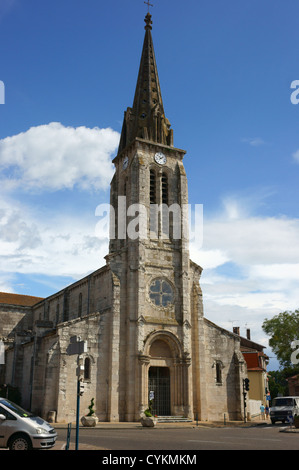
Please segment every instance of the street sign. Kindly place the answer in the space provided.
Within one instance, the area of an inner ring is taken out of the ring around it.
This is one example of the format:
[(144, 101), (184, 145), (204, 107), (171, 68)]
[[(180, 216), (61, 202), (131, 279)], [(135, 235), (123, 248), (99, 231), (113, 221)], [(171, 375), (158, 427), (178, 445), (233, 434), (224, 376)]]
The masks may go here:
[(69, 339), (71, 341), (66, 351), (68, 355), (79, 355), (83, 353), (87, 352), (87, 342), (85, 341), (80, 341), (76, 340), (79, 338), (75, 337), (73, 337)]
[(294, 419), (292, 415), (288, 416), (287, 415), (287, 420), (289, 424), (293, 424)]

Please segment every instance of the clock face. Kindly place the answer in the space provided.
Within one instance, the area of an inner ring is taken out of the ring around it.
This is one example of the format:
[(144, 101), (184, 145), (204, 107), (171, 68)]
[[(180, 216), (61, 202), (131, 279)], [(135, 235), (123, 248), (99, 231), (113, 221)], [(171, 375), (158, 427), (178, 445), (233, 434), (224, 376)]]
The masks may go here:
[(154, 158), (155, 158), (156, 163), (161, 164), (159, 165), (164, 165), (166, 162), (166, 157), (163, 153), (159, 152), (157, 153), (156, 153)]
[(126, 156), (123, 162), (123, 169), (125, 170), (127, 168), (129, 160), (127, 156)]

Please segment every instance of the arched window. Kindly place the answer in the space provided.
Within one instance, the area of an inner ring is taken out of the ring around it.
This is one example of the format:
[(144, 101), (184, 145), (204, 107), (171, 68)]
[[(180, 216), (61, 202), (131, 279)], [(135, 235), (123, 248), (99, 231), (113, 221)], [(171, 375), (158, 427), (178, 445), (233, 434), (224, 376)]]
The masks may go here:
[(222, 371), (223, 365), (221, 361), (217, 361), (216, 364), (216, 375), (215, 380), (216, 378), (216, 384), (221, 385), (222, 383)]
[(91, 378), (91, 361), (89, 357), (86, 357), (84, 361), (84, 380), (90, 380)]
[(155, 204), (156, 202), (156, 175), (154, 170), (150, 170), (150, 204)]
[(162, 176), (162, 203), (168, 205), (168, 178), (166, 173), (163, 173)]
[(150, 231), (153, 232), (158, 233), (158, 226), (157, 211), (156, 204), (157, 200), (156, 195), (156, 174), (154, 170), (150, 170), (150, 192), (149, 196), (150, 202)]

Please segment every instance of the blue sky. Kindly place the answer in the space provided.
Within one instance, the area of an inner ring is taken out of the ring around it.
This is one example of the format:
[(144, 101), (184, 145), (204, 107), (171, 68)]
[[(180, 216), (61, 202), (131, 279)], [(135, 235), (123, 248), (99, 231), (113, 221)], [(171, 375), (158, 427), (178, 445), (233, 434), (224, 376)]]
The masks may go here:
[[(299, 2), (295, 0), (217, 0), (201, 1), (156, 0), (151, 11), (153, 18), (153, 37), (165, 111), (174, 131), (174, 145), (187, 151), (184, 162), (189, 182), (189, 203), (204, 206), (203, 245), (190, 245), (191, 258), (203, 267), (202, 284), (206, 318), (230, 330), (240, 325), (242, 335), (250, 327), (252, 339), (267, 346), (267, 338), (261, 329), (262, 321), (282, 311), (298, 309), (299, 285), (298, 207), (299, 147), (299, 106), (291, 103), (291, 83), (299, 78)], [(103, 258), (107, 252), (107, 239), (98, 237), (96, 209), (99, 204), (109, 202), (109, 186), (125, 108), (132, 106), (144, 34), (144, 19), (147, 9), (142, 0), (104, 2), (96, 0), (2, 0), (0, 6), (0, 79), (5, 85), (5, 104), (0, 107), (0, 290), (38, 296), (48, 296), (106, 263)], [(276, 361), (271, 359), (270, 368), (278, 367)]]

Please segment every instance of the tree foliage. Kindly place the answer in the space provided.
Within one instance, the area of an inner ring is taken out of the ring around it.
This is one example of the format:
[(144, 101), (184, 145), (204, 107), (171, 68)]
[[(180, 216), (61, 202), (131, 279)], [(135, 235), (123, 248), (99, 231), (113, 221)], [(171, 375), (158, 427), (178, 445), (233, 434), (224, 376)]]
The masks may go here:
[(270, 393), (272, 399), (278, 396), (289, 396), (289, 390), (288, 383), (287, 379), (292, 376), (299, 372), (299, 366), (297, 369), (291, 368), (285, 368), (281, 370), (277, 371), (269, 371), (267, 375), (269, 380), (268, 385)]
[(281, 367), (298, 369), (298, 367), (294, 367), (291, 357), (294, 350), (292, 346), (293, 341), (299, 340), (299, 310), (295, 310), (295, 312), (284, 312), (280, 313), (269, 320), (265, 319), (262, 326), (264, 332), (271, 337), (269, 341), (269, 345), (275, 354), (281, 366)]

